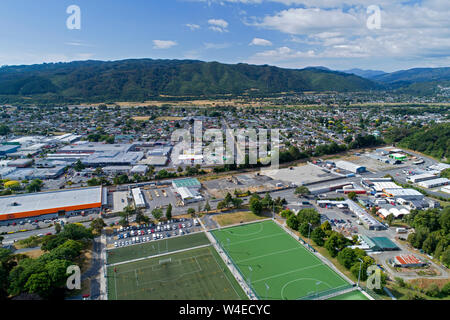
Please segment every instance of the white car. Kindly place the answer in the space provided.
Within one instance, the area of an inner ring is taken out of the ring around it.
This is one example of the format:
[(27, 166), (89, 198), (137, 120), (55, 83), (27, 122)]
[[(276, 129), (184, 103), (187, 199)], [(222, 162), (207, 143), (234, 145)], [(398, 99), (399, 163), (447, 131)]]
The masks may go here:
[(118, 243), (116, 242), (114, 242), (114, 246), (117, 247), (118, 247)]

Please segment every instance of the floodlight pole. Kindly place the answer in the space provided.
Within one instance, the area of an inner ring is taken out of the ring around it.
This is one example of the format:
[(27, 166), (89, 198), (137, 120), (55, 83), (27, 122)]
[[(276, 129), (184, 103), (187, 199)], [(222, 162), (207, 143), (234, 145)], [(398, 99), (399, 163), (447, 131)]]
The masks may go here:
[(357, 259), (360, 261), (360, 266), (359, 270), (358, 277), (357, 287), (359, 287), (360, 277), (362, 264), (363, 262), (364, 261), (360, 258)]
[(248, 267), (250, 271), (249, 278), (249, 284), (251, 287), (251, 275), (253, 270), (252, 269), (250, 265), (249, 267)]
[(317, 281), (319, 282), (316, 282), (316, 298), (318, 294), (318, 285), (321, 284), (321, 281)]
[(265, 300), (267, 300), (268, 295), (268, 291), (270, 287), (269, 286), (266, 282), (265, 284), (266, 290), (266, 295)]

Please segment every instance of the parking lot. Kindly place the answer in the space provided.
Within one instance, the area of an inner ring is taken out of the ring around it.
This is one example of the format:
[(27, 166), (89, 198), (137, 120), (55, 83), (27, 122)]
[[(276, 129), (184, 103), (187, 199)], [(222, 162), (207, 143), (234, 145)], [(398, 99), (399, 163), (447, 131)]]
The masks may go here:
[(160, 222), (157, 224), (143, 224), (136, 226), (121, 227), (115, 231), (114, 235), (108, 238), (108, 243), (113, 245), (115, 247), (123, 247), (139, 243), (143, 243), (167, 238), (174, 237), (197, 232), (202, 230), (200, 225), (197, 219), (176, 218), (165, 222)]

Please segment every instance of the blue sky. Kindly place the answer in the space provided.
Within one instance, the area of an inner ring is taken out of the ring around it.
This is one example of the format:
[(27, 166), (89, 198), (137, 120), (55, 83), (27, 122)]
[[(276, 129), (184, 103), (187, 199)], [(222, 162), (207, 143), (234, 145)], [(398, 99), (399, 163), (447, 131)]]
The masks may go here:
[[(129, 58), (195, 59), (231, 63), (243, 62), (255, 64), (267, 64), (293, 68), (319, 65), (341, 70), (355, 67), (391, 71), (416, 67), (450, 66), (450, 0), (422, 0), (406, 1), (384, 0), (152, 0), (39, 0), (1, 0), (0, 7), (0, 65), (25, 64), (93, 59), (100, 60), (115, 60)], [(66, 26), (67, 15), (66, 10), (69, 5), (78, 5), (81, 10), (81, 30), (69, 30)], [(371, 14), (366, 9), (375, 4), (380, 10), (380, 29), (369, 29), (365, 23)]]

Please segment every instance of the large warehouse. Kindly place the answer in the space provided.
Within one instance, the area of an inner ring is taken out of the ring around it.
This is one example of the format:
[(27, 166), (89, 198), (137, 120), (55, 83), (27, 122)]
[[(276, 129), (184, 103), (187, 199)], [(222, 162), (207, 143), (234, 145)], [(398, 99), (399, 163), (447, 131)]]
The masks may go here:
[(69, 216), (82, 213), (100, 212), (103, 205), (106, 205), (107, 199), (106, 194), (106, 190), (99, 186), (94, 187), (43, 192), (0, 197), (0, 224), (5, 224), (26, 218), (39, 218), (39, 220), (62, 216)]
[(336, 167), (353, 173), (362, 173), (366, 171), (366, 168), (363, 166), (358, 165), (351, 162), (345, 161), (337, 161), (336, 163)]

